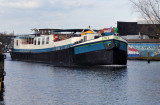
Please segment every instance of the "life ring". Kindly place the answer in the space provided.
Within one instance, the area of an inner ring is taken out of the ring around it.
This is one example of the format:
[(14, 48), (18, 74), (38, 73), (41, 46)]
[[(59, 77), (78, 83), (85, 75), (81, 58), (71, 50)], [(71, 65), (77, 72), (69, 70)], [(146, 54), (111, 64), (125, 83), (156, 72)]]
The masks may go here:
[(60, 37), (57, 35), (53, 35), (54, 40), (55, 39), (58, 39)]
[(59, 36), (57, 35), (53, 35), (53, 38), (54, 42), (58, 41), (59, 40)]

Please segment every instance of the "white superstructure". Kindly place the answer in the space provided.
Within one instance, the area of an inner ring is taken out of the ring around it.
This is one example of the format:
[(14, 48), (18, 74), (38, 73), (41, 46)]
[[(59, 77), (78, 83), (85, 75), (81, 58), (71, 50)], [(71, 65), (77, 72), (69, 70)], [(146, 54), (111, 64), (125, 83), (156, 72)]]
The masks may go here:
[[(14, 49), (41, 49), (54, 47), (65, 46), (69, 45), (70, 47), (73, 46), (74, 46), (87, 43), (91, 43), (97, 41), (105, 40), (110, 39), (118, 39), (126, 42), (125, 40), (120, 37), (114, 35), (108, 36), (102, 36), (98, 33), (93, 33), (91, 34), (87, 34), (75, 37), (71, 37), (67, 39), (62, 39), (58, 41), (54, 41), (55, 39), (55, 35), (39, 35), (41, 36), (32, 35), (16, 36), (18, 37), (14, 39)], [(96, 37), (98, 38), (95, 38)]]

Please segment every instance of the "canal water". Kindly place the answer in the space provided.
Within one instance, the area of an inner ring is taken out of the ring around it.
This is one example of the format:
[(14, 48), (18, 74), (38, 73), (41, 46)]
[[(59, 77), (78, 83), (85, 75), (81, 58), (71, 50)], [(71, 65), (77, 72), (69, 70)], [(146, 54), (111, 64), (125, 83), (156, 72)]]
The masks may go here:
[(61, 105), (159, 105), (160, 103), (160, 62), (151, 61), (148, 65), (147, 61), (134, 61), (128, 60), (127, 67), (123, 66), (107, 66), (85, 67), (76, 67), (72, 68), (62, 67), (55, 67), (51, 65), (42, 63), (37, 63), (21, 61), (12, 61), (8, 53), (5, 62), (5, 68), (6, 74), (4, 82), (4, 90), (2, 98), (0, 105)]

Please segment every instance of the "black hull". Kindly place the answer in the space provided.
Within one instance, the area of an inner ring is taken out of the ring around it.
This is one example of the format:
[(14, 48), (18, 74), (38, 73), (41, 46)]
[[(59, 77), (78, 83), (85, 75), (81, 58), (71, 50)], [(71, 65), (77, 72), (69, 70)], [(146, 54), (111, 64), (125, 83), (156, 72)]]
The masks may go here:
[(41, 62), (50, 63), (56, 66), (72, 66), (73, 64), (73, 60), (74, 56), (72, 55), (74, 55), (73, 48), (69, 48), (67, 49), (61, 50), (49, 52), (37, 53), (26, 53), (16, 52), (12, 52), (10, 53), (11, 55), (12, 60), (19, 60), (32, 61)]
[(111, 49), (106, 49), (89, 52), (80, 54), (74, 54), (74, 48), (70, 48), (62, 50), (55, 51), (49, 52), (37, 53), (33, 53), (11, 52), (11, 58), (14, 60), (20, 60), (31, 61), (35, 61), (49, 63), (53, 64), (55, 66), (74, 66), (81, 65), (85, 66), (102, 65), (126, 65), (127, 61), (127, 52), (125, 51), (119, 50), (118, 48), (114, 47)]
[(85, 64), (90, 65), (126, 65), (127, 63), (127, 53), (125, 51), (119, 50), (118, 48), (114, 48), (110, 50), (102, 50), (90, 52), (88, 53), (80, 54), (74, 57), (76, 58), (75, 63), (77, 65), (87, 65)]

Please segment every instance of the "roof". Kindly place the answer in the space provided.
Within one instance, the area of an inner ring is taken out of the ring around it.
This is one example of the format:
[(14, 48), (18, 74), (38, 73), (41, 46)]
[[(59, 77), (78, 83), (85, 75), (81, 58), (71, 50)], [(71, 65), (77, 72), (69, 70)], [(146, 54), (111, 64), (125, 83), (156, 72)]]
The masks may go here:
[(53, 29), (46, 28), (42, 29), (37, 29), (40, 30), (62, 30), (60, 29)]
[[(91, 29), (60, 29), (58, 30), (53, 31), (55, 32), (80, 32), (89, 31)], [(100, 31), (98, 30), (93, 30), (96, 31)]]
[(34, 38), (36, 36), (32, 34), (29, 35), (20, 35), (15, 38), (19, 39), (30, 38)]

